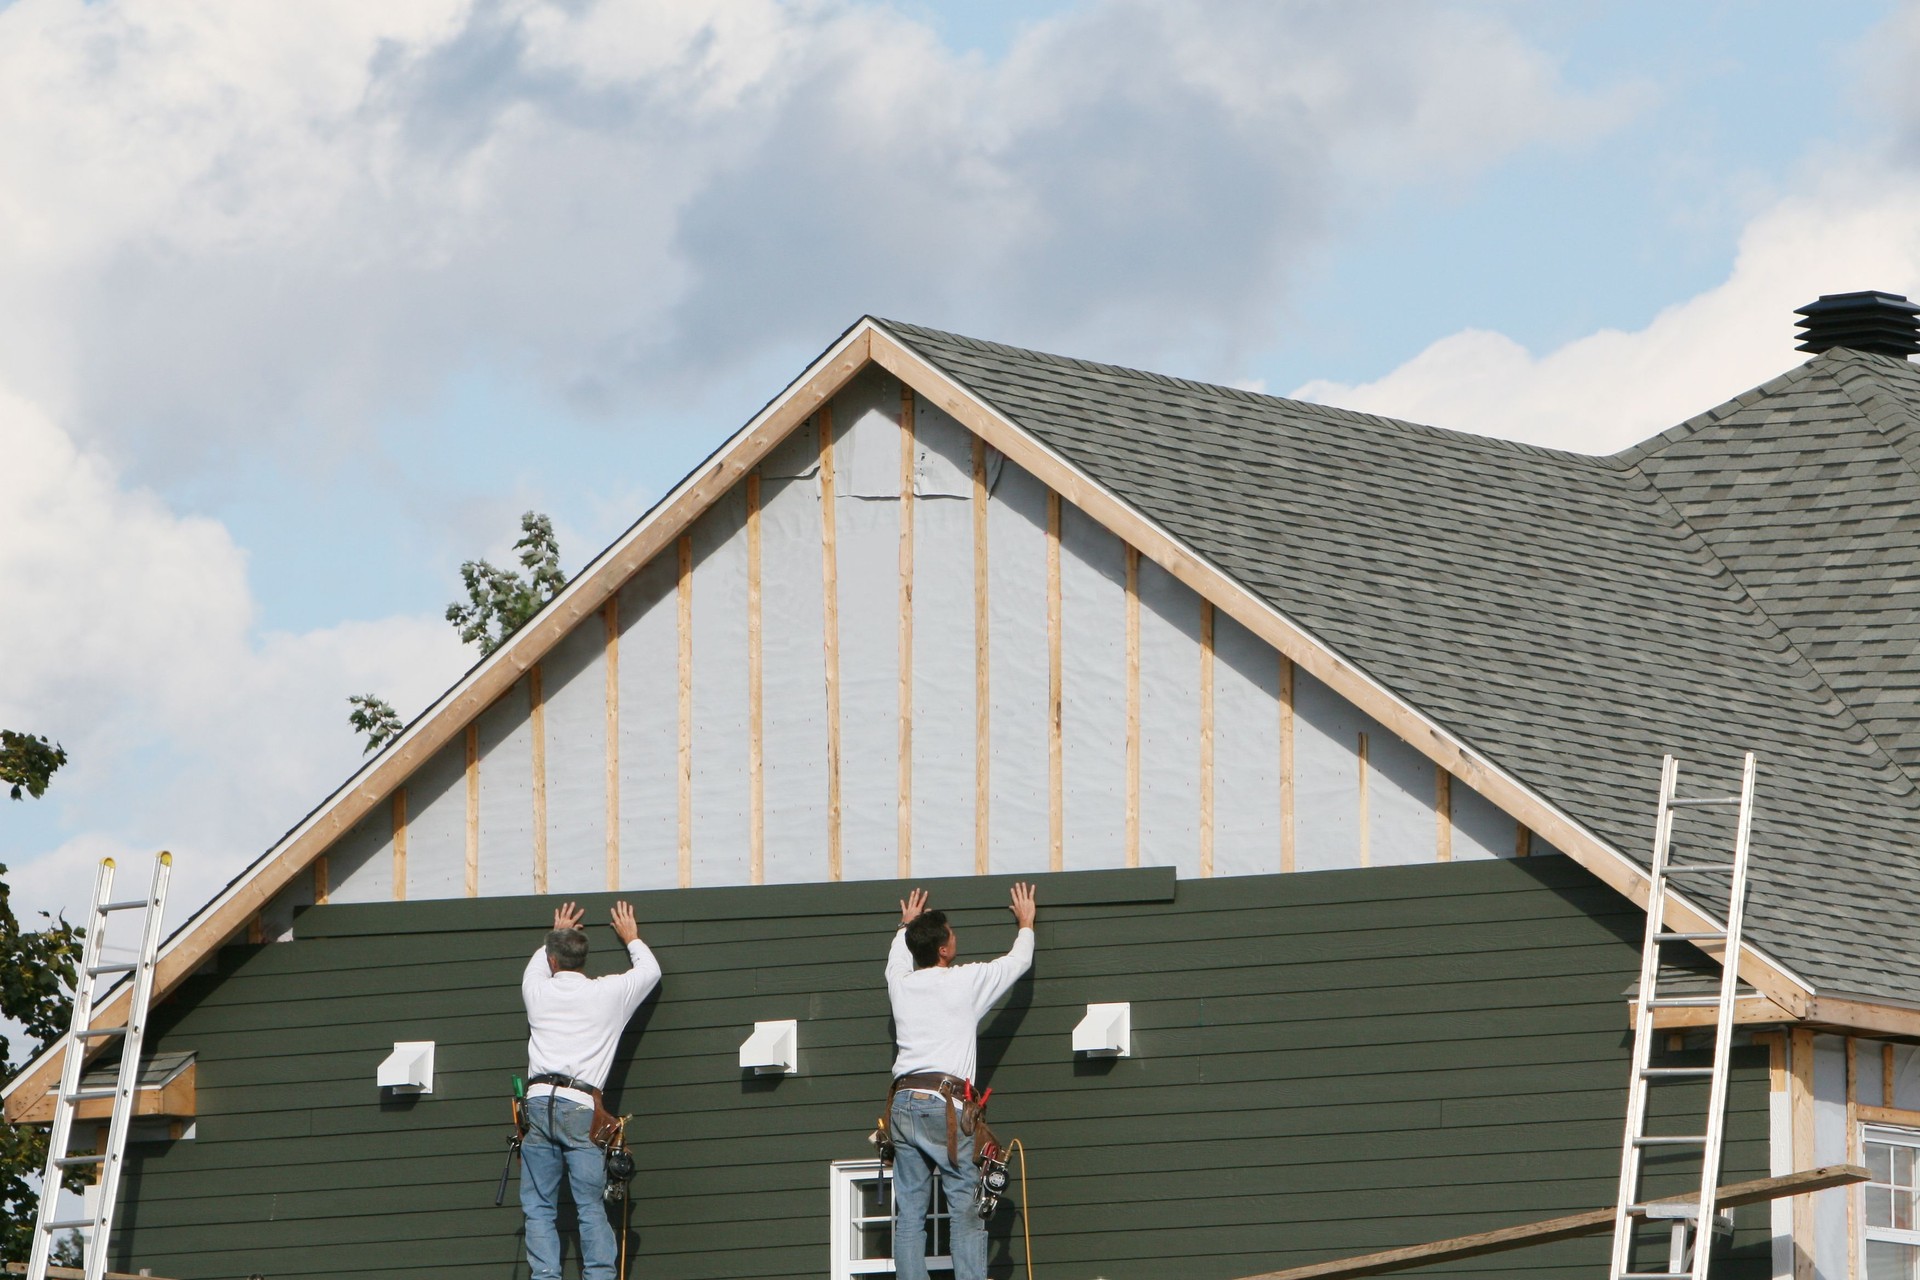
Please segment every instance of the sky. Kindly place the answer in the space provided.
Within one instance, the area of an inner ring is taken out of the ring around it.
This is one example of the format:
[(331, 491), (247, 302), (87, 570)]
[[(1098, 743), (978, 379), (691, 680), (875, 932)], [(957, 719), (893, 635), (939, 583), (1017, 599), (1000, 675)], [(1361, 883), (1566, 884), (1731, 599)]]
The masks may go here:
[(53, 736), (72, 756), (43, 800), (0, 804), (0, 850), (18, 909), (82, 910), (97, 858), (175, 851), (174, 921), (207, 899), (358, 767), (346, 696), (373, 690), (414, 716), (472, 661), (442, 617), (467, 557), (506, 558), (522, 510), (549, 512), (576, 571), (863, 313), (1564, 449), (1611, 453), (1794, 366), (1792, 309), (1826, 292), (1920, 289), (1920, 8), (1880, 2), (1216, 2), (937, 0), (382, 0), (379, 4), (0, 0), (0, 726)]

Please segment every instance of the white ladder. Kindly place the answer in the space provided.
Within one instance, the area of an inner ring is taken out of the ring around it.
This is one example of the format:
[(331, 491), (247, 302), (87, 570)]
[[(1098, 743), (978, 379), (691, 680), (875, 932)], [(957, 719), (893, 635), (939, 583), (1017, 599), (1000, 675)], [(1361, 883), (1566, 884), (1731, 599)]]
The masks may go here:
[[(108, 1243), (139, 1069), (172, 855), (157, 855), (150, 892), (143, 897), (119, 901), (109, 899), (116, 866), (112, 858), (103, 859), (99, 869), (47, 1151), (39, 1207), (27, 1274), (28, 1280), (45, 1280), (57, 1233), (76, 1229), (86, 1232), (84, 1280), (101, 1280), (107, 1270)], [(79, 1103), (107, 1098), (113, 1101), (105, 1151), (73, 1156), (67, 1151)], [(133, 979), (126, 1023), (120, 1027), (91, 1028), (96, 980), (129, 974)], [(138, 958), (129, 964), (102, 962), (108, 916), (127, 911), (144, 912)], [(114, 1088), (81, 1089), (81, 1075), (90, 1041), (110, 1037), (122, 1039), (122, 1054)], [(85, 1216), (63, 1220), (56, 1216), (63, 1176), (68, 1169), (96, 1167), (96, 1192)]]
[[(1678, 798), (1679, 761), (1669, 754), (1663, 761), (1640, 978), (1636, 999), (1634, 1045), (1609, 1277), (1613, 1280), (1705, 1280), (1711, 1251), (1715, 1193), (1720, 1170), (1741, 937), (1756, 768), (1755, 754), (1746, 753), (1738, 795)], [(1650, 1067), (1658, 1008), (1716, 1008), (1717, 1014), (1711, 1067)], [(1730, 861), (1675, 863), (1670, 858), (1675, 810), (1702, 806), (1737, 806), (1736, 836)], [(1710, 1079), (1708, 1108), (1702, 1133), (1648, 1135), (1649, 1083), (1703, 1077)], [(1637, 1202), (1645, 1152), (1690, 1147), (1702, 1150), (1698, 1199), (1647, 1206)], [(1722, 961), (1718, 996), (1662, 996), (1657, 989), (1663, 946), (1694, 943), (1722, 945)], [(1698, 932), (1669, 931), (1665, 923), (1669, 879), (1680, 876), (1683, 884), (1718, 876), (1730, 876), (1725, 928)], [(1636, 1219), (1671, 1222), (1666, 1270), (1633, 1270), (1632, 1263)]]

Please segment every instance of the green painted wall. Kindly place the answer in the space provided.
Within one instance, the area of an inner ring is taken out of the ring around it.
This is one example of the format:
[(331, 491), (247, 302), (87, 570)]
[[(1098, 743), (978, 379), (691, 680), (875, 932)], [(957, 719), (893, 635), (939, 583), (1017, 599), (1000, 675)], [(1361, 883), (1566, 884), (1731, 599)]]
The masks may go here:
[[(1040, 1278), (1229, 1277), (1610, 1204), (1623, 1117), (1627, 1043), (1623, 990), (1636, 973), (1640, 915), (1567, 859), (1556, 858), (1195, 881), (1163, 869), (1044, 876), (1036, 968), (983, 1028), (982, 1063), (996, 1128), (1030, 1149), (1028, 1213)], [(505, 1149), (507, 1082), (525, 1063), (517, 974), (549, 923), (553, 901), (523, 898), (321, 907), (301, 916), (298, 942), (229, 950), (158, 1013), (158, 1048), (198, 1051), (200, 1116), (195, 1140), (137, 1148), (130, 1162), (115, 1263), (185, 1280), (227, 1277), (524, 1276), (516, 1201), (490, 1206)], [(611, 1083), (618, 1107), (635, 1114), (634, 1276), (654, 1280), (827, 1274), (828, 1163), (864, 1157), (892, 1051), (881, 971), (900, 887), (873, 883), (633, 894), (667, 978), (625, 1039)], [(930, 882), (975, 958), (1009, 943), (1004, 878)], [(1766, 1117), (1764, 1053), (1738, 1052), (1726, 1176), (1764, 1174)], [(1132, 1000), (1136, 1056), (1105, 1063), (1073, 1062), (1068, 1035), (1089, 1001)], [(1591, 1277), (1605, 1263), (1603, 1238), (1477, 1260), (1448, 1273)], [(743, 1080), (734, 1055), (756, 1019), (800, 1019), (801, 1073), (775, 1081)], [(400, 1038), (439, 1043), (434, 1094), (383, 1104), (374, 1068)], [(1734, 1276), (1767, 1274), (1764, 1208), (1743, 1210)], [(1021, 1259), (1018, 1214), (1004, 1210), (993, 1225), (998, 1272)], [(594, 929), (596, 971), (619, 958), (606, 926)], [(605, 894), (586, 899), (590, 920), (605, 920)]]

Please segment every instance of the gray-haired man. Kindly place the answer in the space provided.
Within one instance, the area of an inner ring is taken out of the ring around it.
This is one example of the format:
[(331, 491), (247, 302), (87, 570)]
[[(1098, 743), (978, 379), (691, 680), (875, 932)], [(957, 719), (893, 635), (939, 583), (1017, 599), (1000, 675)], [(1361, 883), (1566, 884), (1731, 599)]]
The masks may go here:
[(523, 972), (522, 992), (529, 1023), (529, 1073), (522, 1158), (521, 1199), (526, 1222), (526, 1244), (532, 1280), (560, 1280), (560, 1247), (556, 1208), (562, 1176), (568, 1181), (579, 1217), (584, 1280), (613, 1280), (618, 1247), (604, 1204), (605, 1156), (593, 1140), (593, 1121), (619, 1035), (637, 1008), (659, 983), (662, 969), (638, 933), (631, 905), (622, 900), (611, 909), (612, 927), (628, 952), (632, 967), (624, 973), (590, 979), (582, 972), (589, 944), (579, 927), (585, 913), (571, 902), (555, 911), (552, 929)]

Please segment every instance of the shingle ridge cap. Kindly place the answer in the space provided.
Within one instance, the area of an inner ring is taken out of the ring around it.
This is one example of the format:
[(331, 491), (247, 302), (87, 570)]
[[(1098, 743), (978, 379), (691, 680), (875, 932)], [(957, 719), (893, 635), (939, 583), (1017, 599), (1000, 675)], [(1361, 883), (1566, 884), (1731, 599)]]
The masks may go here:
[(1771, 379), (1697, 414), (1649, 438), (1609, 456), (1624, 466), (1637, 467), (1642, 460), (1721, 422), (1763, 399), (1782, 393), (1802, 381), (1824, 371), (1824, 363), (1831, 363), (1832, 352), (1823, 352)]
[(1615, 470), (1620, 466), (1611, 455), (1595, 455), (1429, 424), (1307, 400), (1280, 396), (1111, 363), (1041, 351), (875, 316), (869, 319), (905, 338), (921, 337), (1044, 365), (1064, 366), (1091, 373), (1146, 381), (1198, 394), (1228, 399), (1267, 409), (1283, 409), (1310, 417), (1376, 427), (1430, 438), (1449, 444), (1529, 456), (1591, 468)]
[(1889, 445), (1920, 481), (1920, 412), (1916, 412), (1916, 402), (1888, 383), (1888, 376), (1899, 370), (1897, 377), (1915, 382), (1914, 393), (1920, 396), (1920, 370), (1903, 358), (1876, 353), (1848, 351), (1832, 373), (1834, 383), (1886, 439)]

